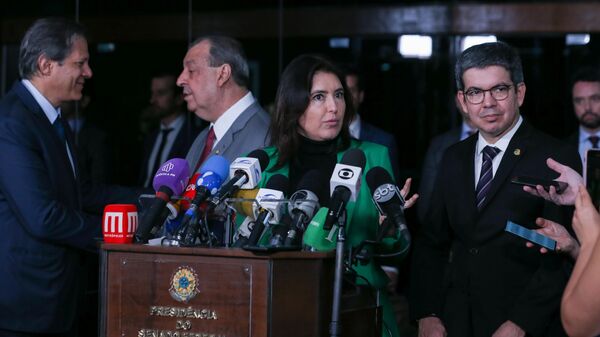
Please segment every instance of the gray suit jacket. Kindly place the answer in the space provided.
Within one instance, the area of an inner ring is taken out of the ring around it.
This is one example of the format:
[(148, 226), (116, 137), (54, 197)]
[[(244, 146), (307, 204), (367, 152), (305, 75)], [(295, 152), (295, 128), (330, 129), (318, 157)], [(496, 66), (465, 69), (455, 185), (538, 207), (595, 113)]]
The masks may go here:
[[(248, 153), (253, 150), (262, 148), (270, 145), (270, 135), (269, 131), (270, 119), (269, 115), (261, 107), (258, 102), (254, 102), (239, 116), (224, 135), (213, 148), (211, 155), (215, 154), (223, 156), (231, 162), (235, 159)], [(196, 168), (205, 144), (209, 128), (207, 127), (197, 136), (187, 154), (186, 159), (190, 165), (190, 170)]]

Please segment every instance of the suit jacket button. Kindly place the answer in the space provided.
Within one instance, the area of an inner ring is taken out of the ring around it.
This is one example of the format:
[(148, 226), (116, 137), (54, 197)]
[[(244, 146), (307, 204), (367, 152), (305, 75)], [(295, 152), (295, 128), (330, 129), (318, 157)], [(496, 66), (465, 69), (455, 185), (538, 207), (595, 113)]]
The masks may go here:
[(478, 249), (476, 248), (470, 248), (469, 251), (470, 254), (473, 255), (477, 255), (478, 253)]

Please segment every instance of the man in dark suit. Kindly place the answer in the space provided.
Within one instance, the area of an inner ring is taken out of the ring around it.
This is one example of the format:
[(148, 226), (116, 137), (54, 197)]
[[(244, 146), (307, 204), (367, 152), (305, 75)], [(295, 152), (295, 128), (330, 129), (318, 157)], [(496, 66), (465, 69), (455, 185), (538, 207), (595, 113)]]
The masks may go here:
[(184, 68), (177, 81), (177, 85), (183, 88), (184, 97), (189, 111), (194, 111), (197, 116), (206, 121), (210, 122), (210, 126), (206, 128), (197, 136), (186, 157), (195, 173), (201, 165), (211, 154), (222, 155), (230, 161), (255, 149), (267, 146), (270, 142), (269, 131), (270, 118), (255, 99), (249, 89), (249, 67), (242, 48), (239, 42), (231, 38), (223, 36), (208, 36), (197, 39), (190, 47), (183, 61)]
[(583, 163), (585, 160), (585, 154), (588, 149), (595, 149), (600, 148), (600, 70), (595, 67), (583, 67), (574, 73), (571, 80), (571, 88), (572, 100), (574, 112), (579, 124), (578, 130), (568, 138), (569, 143), (576, 145)]
[(531, 176), (552, 180), (557, 174), (546, 166), (546, 158), (552, 157), (573, 167), (580, 167), (577, 153), (566, 145), (538, 131), (520, 116), (519, 109), (525, 98), (525, 86), (520, 59), (516, 51), (505, 43), (497, 42), (474, 46), (464, 51), (457, 61), (455, 75), (458, 89), (457, 98), (463, 109), (480, 132), (447, 149), (442, 161), (429, 214), (416, 240), (411, 273), (411, 317), (419, 321), (419, 336), (443, 336), (480, 337), (487, 336), (565, 336), (559, 317), (560, 300), (568, 277), (563, 268), (564, 257), (554, 254), (540, 254), (535, 250), (527, 248), (525, 240), (505, 231), (507, 220), (531, 228), (536, 228), (535, 219), (539, 216), (562, 223), (570, 223), (571, 209), (534, 197), (523, 191), (522, 187), (510, 182), (513, 176)]
[[(435, 181), (442, 157), (446, 149), (450, 146), (460, 141), (465, 139), (477, 131), (470, 121), (468, 115), (461, 112), (462, 120), (461, 126), (447, 131), (433, 138), (426, 153), (423, 165), (419, 188), (419, 201), (417, 204), (418, 217), (420, 222), (423, 223), (426, 215), (431, 203), (432, 194), (434, 187)], [(460, 111), (460, 106), (457, 101), (457, 106)]]
[(79, 100), (85, 81), (93, 75), (88, 63), (89, 55), (83, 28), (78, 24), (60, 19), (43, 19), (35, 22), (26, 33), (21, 43), (19, 57), (19, 70), (22, 80), (17, 82), (0, 102), (0, 223), (0, 336), (73, 336), (75, 332), (75, 319), (82, 292), (81, 285), (84, 274), (81, 252), (96, 248), (96, 238), (101, 236), (101, 218), (85, 213), (83, 209), (100, 212), (107, 202), (131, 202), (137, 196), (124, 190), (95, 188), (81, 181), (73, 139), (67, 124), (60, 117), (60, 105), (66, 101)]
[(160, 121), (159, 128), (149, 134), (145, 139), (142, 154), (142, 162), (140, 172), (140, 185), (151, 189), (154, 176), (160, 165), (170, 158), (184, 158), (193, 141), (201, 130), (192, 119), (191, 115), (186, 112), (183, 107), (183, 99), (180, 88), (176, 86), (176, 75), (166, 72), (159, 72), (151, 78), (151, 95), (150, 102), (153, 113)]
[(345, 71), (345, 78), (347, 86), (352, 96), (354, 105), (357, 112), (349, 127), (351, 136), (357, 139), (372, 142), (387, 147), (393, 171), (396, 181), (399, 181), (398, 150), (396, 140), (394, 135), (383, 130), (373, 125), (362, 120), (359, 114), (359, 108), (364, 99), (364, 88), (362, 80), (358, 71), (349, 67)]

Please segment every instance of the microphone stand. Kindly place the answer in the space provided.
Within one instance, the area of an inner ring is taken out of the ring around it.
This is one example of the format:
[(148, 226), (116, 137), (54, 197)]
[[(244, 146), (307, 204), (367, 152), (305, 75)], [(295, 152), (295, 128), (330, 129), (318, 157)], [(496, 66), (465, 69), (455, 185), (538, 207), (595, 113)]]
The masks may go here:
[(342, 328), (340, 320), (341, 301), (343, 277), (344, 263), (345, 240), (346, 242), (345, 227), (346, 217), (343, 213), (338, 219), (338, 232), (336, 246), (335, 275), (334, 273), (333, 301), (332, 304), (332, 317), (329, 327), (330, 337), (336, 337), (341, 336), (341, 328)]

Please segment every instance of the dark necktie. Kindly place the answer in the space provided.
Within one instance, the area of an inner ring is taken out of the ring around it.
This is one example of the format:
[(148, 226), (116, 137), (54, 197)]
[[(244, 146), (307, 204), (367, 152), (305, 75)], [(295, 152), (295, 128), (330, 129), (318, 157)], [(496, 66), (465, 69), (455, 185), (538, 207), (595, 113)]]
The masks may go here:
[(595, 135), (593, 136), (588, 137), (588, 139), (592, 145), (593, 150), (594, 149), (597, 149), (599, 146), (600, 137)]
[[(162, 129), (162, 137), (160, 142), (158, 151), (155, 158), (153, 168), (150, 175), (154, 175), (158, 170), (161, 163), (162, 154), (165, 146), (167, 142), (167, 137), (169, 133), (174, 129), (171, 128), (167, 128), (169, 129)], [(150, 182), (152, 181), (151, 179)]]
[(214, 128), (210, 126), (208, 133), (202, 153), (198, 162), (197, 162), (195, 170), (192, 172), (194, 173), (197, 171), (200, 166), (207, 158), (212, 151), (213, 146), (216, 139), (216, 136), (214, 132)]
[(64, 123), (63, 125), (62, 119), (60, 115), (58, 115), (53, 124), (53, 126), (59, 137), (63, 144), (64, 143), (66, 142), (66, 137)]
[(476, 194), (477, 208), (480, 209), (485, 199), (491, 185), (491, 182), (493, 178), (493, 172), (492, 163), (493, 159), (500, 151), (497, 147), (487, 146), (483, 150), (483, 158), (480, 176), (477, 185), (476, 190)]

